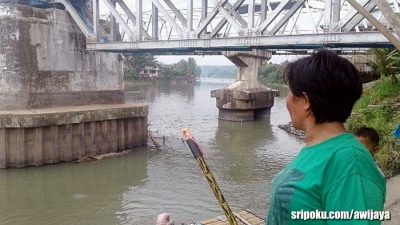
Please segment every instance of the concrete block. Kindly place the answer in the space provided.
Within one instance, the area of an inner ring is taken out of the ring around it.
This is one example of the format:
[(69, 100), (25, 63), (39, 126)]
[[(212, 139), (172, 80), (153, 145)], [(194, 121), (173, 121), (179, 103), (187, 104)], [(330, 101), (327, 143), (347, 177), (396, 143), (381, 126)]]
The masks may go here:
[[(75, 123), (69, 124), (65, 124), (66, 120), (72, 122), (76, 120), (75, 117), (82, 114), (71, 113), (73, 110), (51, 116), (62, 118), (63, 124), (50, 126), (36, 127), (18, 127), (0, 128), (0, 168), (32, 166), (36, 166), (76, 160), (88, 155), (93, 155), (102, 154), (124, 150), (143, 145), (147, 143), (147, 116), (140, 116), (125, 118), (124, 116), (121, 118), (97, 121), (91, 121), (83, 122), (79, 120)], [(7, 114), (10, 120), (9, 125), (16, 125), (13, 119), (17, 114)], [(103, 113), (110, 111), (97, 109)]]

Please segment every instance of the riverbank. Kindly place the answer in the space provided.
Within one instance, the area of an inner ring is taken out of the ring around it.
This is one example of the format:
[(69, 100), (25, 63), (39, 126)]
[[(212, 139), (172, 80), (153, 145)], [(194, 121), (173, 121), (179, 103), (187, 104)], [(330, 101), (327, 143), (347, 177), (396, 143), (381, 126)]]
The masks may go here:
[(130, 84), (140, 84), (149, 85), (162, 83), (181, 84), (195, 84), (196, 82), (196, 77), (192, 76), (185, 76), (181, 77), (156, 77), (140, 79), (129, 79), (125, 78), (124, 81), (125, 83)]
[(394, 131), (400, 122), (400, 83), (393, 84), (390, 78), (384, 77), (379, 80), (365, 85), (364, 86), (364, 92), (360, 100), (356, 104), (351, 115), (346, 124), (349, 130), (351, 131), (364, 126), (374, 128), (379, 133), (380, 137), (379, 152), (376, 156), (376, 158), (380, 167), (388, 178), (396, 175), (400, 173), (400, 140), (395, 138), (393, 134)]

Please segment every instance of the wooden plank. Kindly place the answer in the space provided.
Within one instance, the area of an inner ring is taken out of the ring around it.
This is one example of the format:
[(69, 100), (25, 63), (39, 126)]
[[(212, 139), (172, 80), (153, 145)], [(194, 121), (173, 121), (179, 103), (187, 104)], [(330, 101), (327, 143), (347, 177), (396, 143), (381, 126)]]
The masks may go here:
[(124, 122), (124, 128), (125, 142), (124, 147), (125, 145), (125, 149), (129, 149), (132, 148), (132, 128), (131, 119), (129, 118), (123, 120)]
[(107, 133), (106, 134), (107, 129), (107, 125), (106, 121), (99, 121), (97, 122), (96, 123), (96, 138), (97, 154), (103, 154), (107, 153), (107, 141), (106, 137)]
[(128, 124), (129, 128), (129, 135), (128, 133), (129, 137), (130, 143), (129, 147), (130, 149), (134, 147), (135, 147), (135, 143), (134, 142), (135, 138), (133, 137), (135, 137), (134, 122), (135, 118), (129, 118)]
[(72, 124), (69, 124), (64, 127), (66, 128), (65, 131), (66, 149), (65, 156), (66, 161), (72, 161), (73, 159), (73, 143), (72, 139), (73, 135), (73, 129)]
[(117, 120), (118, 137), (118, 151), (122, 151), (125, 150), (125, 136), (124, 121), (123, 119), (119, 119), (120, 120)]
[(8, 129), (8, 148), (7, 159), (9, 167), (15, 167), (17, 163), (17, 155), (16, 157), (17, 151), (17, 134), (16, 129), (12, 128), (13, 129)]
[(51, 164), (56, 162), (54, 162), (53, 153), (53, 142), (52, 127), (48, 126), (47, 127), (43, 127), (43, 163), (46, 164)]
[(84, 135), (85, 149), (86, 155), (96, 155), (97, 152), (96, 147), (96, 123), (94, 122), (87, 122), (89, 123), (84, 123)]
[(103, 146), (102, 152), (103, 154), (108, 153), (110, 153), (111, 145), (110, 138), (108, 130), (109, 130), (109, 125), (107, 120), (104, 121), (98, 122), (101, 123), (101, 133), (103, 140)]
[(25, 143), (25, 133), (23, 128), (18, 128), (17, 131), (17, 167), (25, 167), (26, 165), (26, 155), (24, 143)]
[(0, 131), (0, 168), (6, 168), (7, 166), (7, 155), (6, 157), (7, 151), (7, 143), (6, 130), (5, 128), (1, 128)]
[(140, 131), (140, 118), (132, 118), (132, 122), (133, 130), (132, 135), (133, 143), (132, 143), (134, 147), (140, 146), (141, 144), (142, 134), (138, 131)]
[(111, 152), (116, 152), (118, 149), (118, 136), (117, 125), (117, 121), (115, 120), (110, 120), (109, 123), (109, 131), (108, 135), (110, 139), (110, 148)]
[(33, 155), (33, 165), (35, 166), (39, 166), (43, 165), (43, 128), (41, 127), (36, 127), (38, 128), (34, 128), (34, 136)]
[(73, 157), (72, 142), (72, 125), (70, 124), (68, 124), (64, 126), (59, 126), (58, 133), (58, 142), (60, 155), (59, 157), (60, 161), (64, 161), (67, 162), (72, 161)]
[(135, 129), (134, 127), (135, 141), (135, 147), (140, 146), (142, 146), (144, 141), (144, 135), (147, 135), (147, 132), (146, 134), (142, 133), (145, 132), (143, 128), (143, 118), (139, 117), (138, 118), (134, 118), (135, 123), (134, 121)]
[(141, 146), (146, 145), (148, 141), (148, 118), (147, 116), (145, 117), (140, 117), (140, 119), (142, 122), (142, 126), (140, 130), (138, 131), (142, 134), (141, 145)]
[(58, 126), (54, 125), (56, 126), (51, 126), (51, 130), (53, 146), (52, 151), (53, 159), (53, 163), (57, 163), (60, 162), (59, 145), (59, 126)]
[(84, 123), (80, 123), (76, 125), (78, 126), (77, 127), (78, 131), (76, 132), (80, 135), (78, 135), (80, 144), (80, 148), (76, 149), (79, 151), (77, 151), (79, 158), (81, 158), (85, 156), (86, 154), (85, 141), (84, 143), (85, 136), (84, 127)]
[(25, 131), (25, 141), (24, 145), (26, 150), (27, 164), (29, 166), (34, 166), (34, 154), (35, 136), (35, 128), (26, 128)]
[(59, 157), (60, 161), (67, 161), (66, 157), (67, 155), (67, 148), (66, 131), (66, 126), (64, 125), (60, 126), (59, 127), (59, 132), (58, 130), (59, 136)]
[(72, 127), (72, 152), (73, 154), (72, 159), (74, 160), (82, 158), (84, 153), (84, 141), (83, 143), (84, 128), (83, 123), (79, 123), (81, 124), (73, 124)]

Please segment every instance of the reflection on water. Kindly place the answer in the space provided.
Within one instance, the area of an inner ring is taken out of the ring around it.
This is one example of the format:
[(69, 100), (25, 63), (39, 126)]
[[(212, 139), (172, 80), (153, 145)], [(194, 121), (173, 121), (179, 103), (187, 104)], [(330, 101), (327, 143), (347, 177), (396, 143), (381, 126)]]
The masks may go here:
[(225, 179), (229, 179), (238, 182), (249, 182), (254, 179), (251, 175), (255, 170), (257, 166), (253, 163), (258, 160), (257, 149), (264, 147), (269, 141), (273, 141), (276, 139), (272, 131), (269, 118), (264, 118), (259, 120), (240, 124), (241, 123), (233, 123), (229, 121), (219, 121), (215, 136), (215, 148), (220, 150), (219, 153), (219, 157), (223, 159), (229, 166), (223, 168)]
[[(150, 105), (149, 127), (155, 138), (163, 146), (159, 152), (150, 146), (136, 151), (128, 156), (95, 162), (78, 164), (71, 163), (48, 167), (0, 171), (0, 224), (41, 224), (45, 225), (56, 224), (93, 224), (102, 225), (119, 224), (123, 225), (134, 224), (153, 224), (157, 213), (170, 212), (176, 222), (187, 222), (193, 220), (202, 220), (223, 214), (207, 183), (200, 173), (197, 163), (181, 140), (181, 129), (187, 127), (191, 129), (193, 134), (204, 150), (205, 158), (228, 202), (234, 210), (247, 209), (263, 216), (267, 207), (269, 196), (269, 186), (274, 175), (293, 158), (302, 144), (300, 140), (287, 134), (276, 126), (289, 121), (284, 95), (285, 91), (281, 90), (281, 97), (277, 98), (270, 118), (244, 123), (218, 121), (218, 111), (215, 105), (215, 100), (210, 97), (210, 90), (222, 88), (227, 84), (204, 83), (191, 85), (160, 83), (156, 85), (127, 85), (126, 96), (128, 102), (142, 102)], [(162, 144), (162, 136), (167, 138)]]

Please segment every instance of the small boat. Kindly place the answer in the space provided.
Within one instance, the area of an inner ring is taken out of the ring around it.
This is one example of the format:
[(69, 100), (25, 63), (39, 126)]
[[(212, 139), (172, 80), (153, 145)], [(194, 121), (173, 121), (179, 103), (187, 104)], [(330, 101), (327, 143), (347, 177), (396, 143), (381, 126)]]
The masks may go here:
[[(255, 214), (245, 210), (235, 213), (234, 214), (238, 225), (264, 225), (264, 219), (256, 215)], [(215, 218), (209, 219), (196, 224), (207, 225), (229, 225), (229, 221), (227, 220), (226, 216), (222, 215)]]

